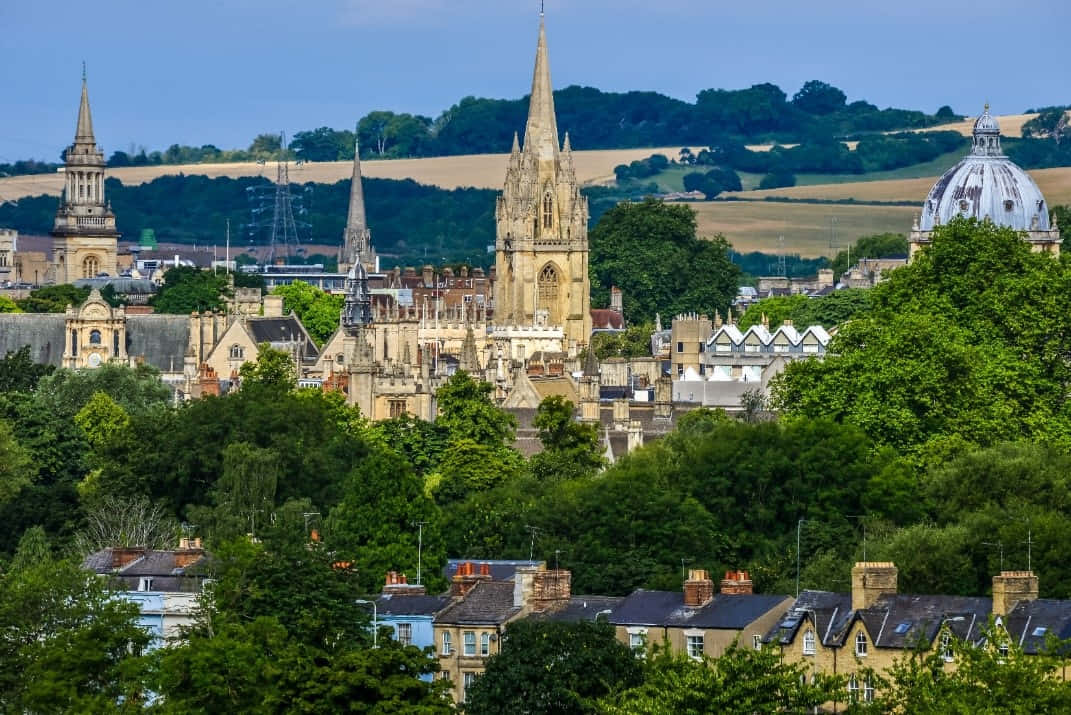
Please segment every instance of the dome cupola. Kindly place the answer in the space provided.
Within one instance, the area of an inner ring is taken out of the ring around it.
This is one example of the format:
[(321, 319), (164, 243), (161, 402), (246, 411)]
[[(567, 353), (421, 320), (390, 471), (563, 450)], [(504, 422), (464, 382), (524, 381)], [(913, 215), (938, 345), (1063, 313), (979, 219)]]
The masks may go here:
[(1000, 128), (987, 103), (983, 112), (974, 122), (970, 153), (942, 175), (929, 192), (909, 241), (912, 256), (922, 245), (930, 243), (930, 233), (938, 226), (958, 217), (991, 220), (994, 224), (1027, 233), (1027, 239), (1037, 250), (1058, 253), (1060, 241), (1058, 231), (1051, 225), (1047, 203), (1040, 189), (1030, 176), (1003, 153), (1000, 142)]

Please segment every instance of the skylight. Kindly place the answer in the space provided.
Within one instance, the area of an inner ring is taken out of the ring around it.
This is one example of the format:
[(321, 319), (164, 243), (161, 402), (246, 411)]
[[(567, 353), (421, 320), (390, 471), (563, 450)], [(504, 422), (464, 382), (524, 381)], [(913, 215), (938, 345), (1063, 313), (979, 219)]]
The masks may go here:
[(909, 630), (911, 626), (911, 622), (900, 622), (895, 628), (895, 633), (901, 635), (905, 634)]
[(1047, 627), (1041, 626), (1035, 628), (1032, 634), (1033, 637), (1041, 637), (1045, 635), (1047, 631)]

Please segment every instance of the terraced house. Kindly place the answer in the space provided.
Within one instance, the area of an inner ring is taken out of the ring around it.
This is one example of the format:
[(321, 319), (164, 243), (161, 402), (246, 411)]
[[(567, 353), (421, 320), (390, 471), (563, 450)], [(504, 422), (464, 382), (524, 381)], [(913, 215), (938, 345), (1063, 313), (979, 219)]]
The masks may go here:
[[(813, 672), (848, 676), (849, 700), (871, 701), (876, 696), (876, 684), (866, 675), (867, 671), (883, 672), (914, 650), (942, 653), (951, 669), (954, 665), (952, 639), (974, 646), (1006, 648), (1013, 641), (1029, 655), (1044, 651), (1048, 637), (1071, 638), (1071, 601), (1039, 599), (1039, 581), (1032, 571), (1003, 571), (993, 578), (993, 598), (938, 595), (911, 595), (898, 593), (898, 569), (891, 562), (860, 562), (852, 568), (851, 593), (804, 591), (765, 634), (763, 642), (779, 649), (783, 659), (804, 664)], [(1006, 643), (987, 644), (984, 632), (992, 615), (996, 627), (1009, 639)]]

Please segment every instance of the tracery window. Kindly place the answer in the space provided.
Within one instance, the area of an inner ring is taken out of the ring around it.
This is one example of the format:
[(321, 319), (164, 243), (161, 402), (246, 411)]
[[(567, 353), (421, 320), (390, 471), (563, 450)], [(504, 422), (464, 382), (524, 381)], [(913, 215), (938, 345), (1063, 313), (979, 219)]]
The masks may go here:
[(548, 311), (548, 318), (550, 323), (556, 325), (560, 323), (558, 312), (559, 298), (559, 279), (558, 272), (552, 264), (548, 264), (542, 270), (538, 279), (538, 307)]
[(543, 201), (543, 209), (542, 213), (543, 217), (543, 228), (548, 229), (553, 228), (553, 200), (552, 195), (549, 191), (544, 194)]

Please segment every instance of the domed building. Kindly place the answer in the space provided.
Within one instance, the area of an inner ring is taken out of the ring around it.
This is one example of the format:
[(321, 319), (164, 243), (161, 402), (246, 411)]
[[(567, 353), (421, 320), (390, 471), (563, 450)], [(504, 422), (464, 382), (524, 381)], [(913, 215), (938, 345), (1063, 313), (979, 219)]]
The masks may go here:
[(916, 220), (909, 237), (910, 257), (931, 241), (932, 230), (958, 216), (988, 219), (998, 225), (1025, 232), (1025, 238), (1035, 252), (1047, 252), (1058, 256), (1061, 241), (1057, 227), (1050, 219), (1046, 200), (1034, 180), (1001, 151), (999, 126), (986, 104), (984, 112), (974, 123), (971, 152), (941, 177), (929, 192), (920, 217)]

